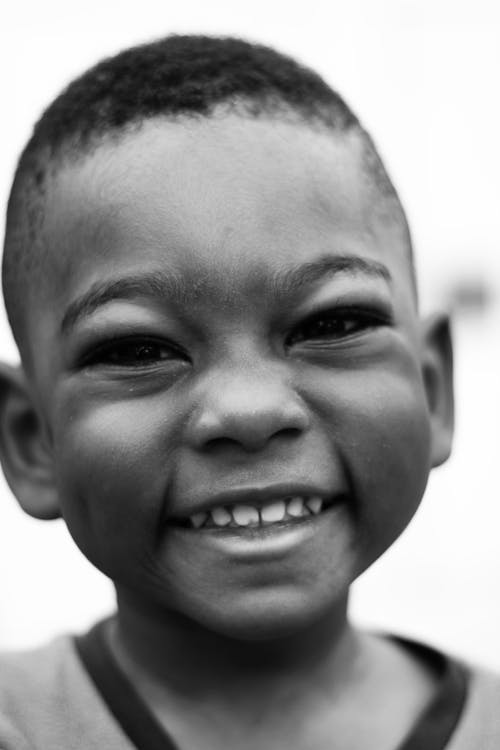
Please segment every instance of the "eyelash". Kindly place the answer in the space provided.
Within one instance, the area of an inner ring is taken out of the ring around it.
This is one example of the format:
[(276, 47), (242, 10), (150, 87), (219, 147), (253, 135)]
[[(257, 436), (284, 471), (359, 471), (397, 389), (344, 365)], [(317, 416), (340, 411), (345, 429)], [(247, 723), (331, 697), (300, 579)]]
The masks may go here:
[[(110, 366), (143, 368), (156, 366), (160, 361), (175, 360), (187, 360), (187, 355), (177, 347), (168, 341), (145, 337), (122, 337), (99, 345), (83, 356), (80, 365), (84, 367), (95, 365), (105, 365)], [(141, 352), (153, 351), (153, 355), (146, 358), (140, 356), (127, 356), (127, 350), (135, 350), (135, 355)], [(168, 351), (167, 356), (159, 355), (160, 350)]]
[[(368, 329), (391, 324), (392, 320), (390, 314), (377, 310), (353, 307), (331, 309), (316, 313), (296, 326), (285, 340), (285, 348), (304, 343), (335, 341), (352, 337)], [(97, 346), (83, 356), (78, 364), (82, 367), (86, 367), (99, 365), (141, 369), (155, 367), (159, 362), (171, 360), (189, 361), (187, 354), (171, 342), (153, 338), (135, 336), (114, 339)], [(150, 351), (150, 356), (144, 357), (144, 353)], [(166, 352), (166, 356), (160, 354), (161, 349)], [(353, 322), (352, 326), (346, 325)]]
[[(306, 319), (294, 328), (294, 329), (285, 342), (287, 347), (304, 342), (335, 340), (349, 338), (363, 332), (368, 329), (392, 324), (392, 318), (390, 314), (377, 309), (372, 309), (352, 307), (343, 308), (335, 308), (317, 313)], [(314, 326), (318, 327), (316, 331), (310, 331)], [(350, 327), (345, 325), (349, 323), (355, 323)]]

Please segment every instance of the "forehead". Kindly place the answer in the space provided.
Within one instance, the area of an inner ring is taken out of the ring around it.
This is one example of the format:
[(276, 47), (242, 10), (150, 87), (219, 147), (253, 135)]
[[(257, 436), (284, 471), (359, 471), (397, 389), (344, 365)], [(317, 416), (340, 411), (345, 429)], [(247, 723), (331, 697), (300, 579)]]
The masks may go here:
[(90, 154), (62, 168), (48, 197), (46, 229), (53, 250), (50, 254), (51, 299), (56, 292), (65, 297), (106, 276), (131, 273), (160, 264), (196, 282), (210, 277), (216, 286), (240, 283), (291, 264), (306, 263), (324, 255), (359, 255), (371, 257), (393, 268), (393, 274), (407, 285), (411, 277), (404, 234), (397, 220), (388, 222), (380, 199), (374, 200), (374, 190), (362, 167), (361, 144), (356, 136), (337, 136), (324, 129), (280, 120), (250, 119), (234, 115), (180, 122), (151, 121), (121, 138), (101, 144)]

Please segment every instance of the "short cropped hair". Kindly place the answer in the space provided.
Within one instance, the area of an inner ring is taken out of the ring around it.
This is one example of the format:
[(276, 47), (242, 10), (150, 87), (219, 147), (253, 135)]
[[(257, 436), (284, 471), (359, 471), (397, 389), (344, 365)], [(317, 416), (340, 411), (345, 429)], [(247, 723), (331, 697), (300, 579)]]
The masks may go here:
[(398, 197), (372, 141), (346, 103), (319, 75), (275, 50), (235, 38), (224, 38), (195, 35), (172, 35), (151, 43), (134, 47), (102, 61), (75, 80), (50, 104), (36, 124), (19, 160), (8, 204), (2, 275), (4, 298), (10, 324), (22, 354), (21, 334), (24, 311), (31, 302), (35, 277), (38, 283), (46, 249), (43, 234), (45, 199), (49, 178), (65, 160), (84, 155), (105, 137), (119, 134), (152, 118), (209, 117), (220, 104), (253, 117), (293, 114), (306, 122), (319, 123), (338, 133), (357, 132), (361, 136), (369, 172), (379, 190), (394, 202), (407, 230), (406, 221)]

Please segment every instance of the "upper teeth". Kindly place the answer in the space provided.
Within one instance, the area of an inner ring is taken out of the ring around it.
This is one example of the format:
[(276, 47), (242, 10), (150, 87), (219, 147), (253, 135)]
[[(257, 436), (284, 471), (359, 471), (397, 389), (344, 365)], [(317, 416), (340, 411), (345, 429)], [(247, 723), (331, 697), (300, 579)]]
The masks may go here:
[(227, 527), (265, 526), (287, 520), (320, 514), (323, 506), (323, 499), (319, 497), (300, 497), (296, 496), (284, 499), (273, 500), (260, 507), (249, 505), (240, 504), (228, 507), (219, 506), (212, 509), (208, 512), (199, 512), (190, 517), (191, 525), (195, 528), (206, 526)]

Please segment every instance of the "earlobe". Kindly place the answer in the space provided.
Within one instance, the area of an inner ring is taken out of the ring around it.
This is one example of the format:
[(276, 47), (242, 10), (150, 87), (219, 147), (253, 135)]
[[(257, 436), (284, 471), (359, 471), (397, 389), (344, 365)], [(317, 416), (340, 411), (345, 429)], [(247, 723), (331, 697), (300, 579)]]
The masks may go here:
[(34, 403), (22, 368), (0, 364), (0, 459), (7, 482), (22, 508), (31, 516), (45, 520), (60, 517), (57, 492), (54, 480), (52, 459), (39, 414)]
[(453, 353), (449, 317), (444, 314), (438, 314), (427, 317), (422, 323), (422, 369), (430, 416), (431, 424), (432, 451), (431, 455), (433, 467), (439, 466), (447, 460), (451, 452), (454, 424), (453, 367)]

